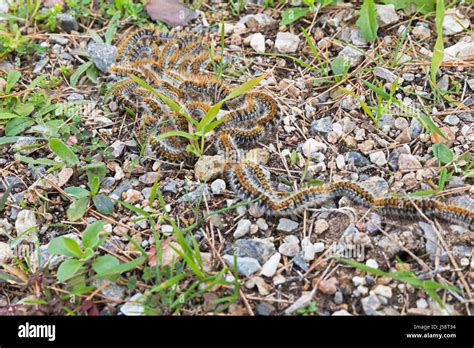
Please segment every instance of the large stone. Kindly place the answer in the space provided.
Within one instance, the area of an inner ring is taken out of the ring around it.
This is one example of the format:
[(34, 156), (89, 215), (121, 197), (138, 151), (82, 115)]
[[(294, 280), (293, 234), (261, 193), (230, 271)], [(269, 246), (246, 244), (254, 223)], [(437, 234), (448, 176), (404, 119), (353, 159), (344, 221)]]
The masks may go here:
[(443, 34), (447, 36), (454, 35), (461, 32), (466, 29), (466, 30), (470, 30), (470, 21), (468, 17), (463, 14), (455, 8), (451, 8), (446, 11), (445, 14), (443, 23), (442, 27), (443, 31)]
[(225, 160), (224, 160), (223, 156), (219, 155), (211, 156), (204, 155), (199, 158), (195, 165), (195, 178), (201, 181), (206, 182), (218, 176), (223, 173), (224, 169)]
[(474, 60), (474, 40), (472, 41), (461, 41), (445, 49), (444, 54), (443, 61), (447, 62), (464, 61), (470, 61)]
[(393, 4), (389, 4), (387, 5), (376, 5), (377, 9), (377, 20), (380, 26), (383, 27), (390, 25), (394, 23), (398, 22), (399, 18), (395, 10), (395, 6)]
[(300, 40), (298, 36), (297, 35), (285, 32), (278, 32), (277, 35), (275, 43), (275, 48), (281, 53), (295, 53), (298, 48), (298, 47)]
[(88, 52), (94, 63), (97, 68), (104, 73), (108, 72), (112, 64), (114, 63), (117, 52), (117, 47), (107, 44), (98, 44), (92, 41), (88, 46)]

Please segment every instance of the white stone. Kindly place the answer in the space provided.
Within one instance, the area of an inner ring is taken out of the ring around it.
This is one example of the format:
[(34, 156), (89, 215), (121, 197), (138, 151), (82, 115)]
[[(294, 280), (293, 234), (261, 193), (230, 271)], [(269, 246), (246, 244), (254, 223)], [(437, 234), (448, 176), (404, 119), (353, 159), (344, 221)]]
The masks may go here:
[(412, 31), (413, 36), (418, 39), (421, 40), (425, 40), (431, 37), (431, 31), (428, 27), (427, 29), (425, 26), (418, 25), (420, 26), (415, 26)]
[(129, 316), (138, 316), (143, 315), (145, 310), (144, 306), (145, 298), (141, 293), (137, 293), (130, 298), (129, 301), (120, 307), (120, 310), (124, 315)]
[(445, 14), (443, 23), (442, 27), (444, 36), (454, 35), (461, 32), (466, 29), (469, 30), (470, 28), (470, 21), (468, 17), (464, 15), (460, 12), (455, 9), (457, 8), (451, 8), (446, 11)]
[(33, 233), (37, 224), (35, 214), (33, 210), (27, 210), (21, 210), (18, 214), (15, 224), (16, 234), (17, 232), (17, 237), (28, 231), (26, 238), (29, 241), (34, 241), (35, 239)]
[(8, 243), (0, 242), (0, 263), (6, 263), (13, 255), (10, 245)]
[(226, 189), (226, 184), (224, 180), (220, 179), (215, 179), (211, 184), (211, 189), (212, 193), (216, 195), (220, 195), (224, 193)]
[(372, 259), (370, 259), (366, 261), (366, 266), (376, 269), (378, 269), (379, 266), (376, 260)]
[(373, 290), (376, 295), (379, 295), (389, 299), (392, 297), (392, 290), (390, 287), (383, 285), (377, 285)]
[(385, 68), (379, 67), (375, 67), (374, 70), (374, 75), (379, 77), (385, 80), (390, 83), (396, 82), (397, 76), (389, 70)]
[(311, 158), (314, 153), (321, 152), (325, 152), (327, 149), (327, 145), (312, 138), (308, 138), (305, 142), (302, 147), (303, 154), (308, 158)]
[(298, 36), (297, 35), (286, 32), (278, 32), (277, 35), (275, 43), (275, 48), (281, 53), (295, 53), (298, 48), (298, 47), (300, 40)]
[(272, 277), (276, 272), (281, 259), (281, 254), (279, 253), (274, 253), (276, 254), (272, 255), (262, 267), (260, 274), (267, 277)]
[(250, 36), (250, 46), (258, 53), (264, 53), (265, 51), (265, 38), (261, 33), (257, 33)]
[(395, 6), (393, 4), (383, 5), (378, 5), (380, 4), (376, 5), (377, 11), (377, 18), (378, 22), (381, 27), (384, 27), (397, 22), (399, 21), (399, 17), (396, 12), (395, 10)]
[(452, 46), (445, 49), (444, 54), (443, 61), (447, 62), (448, 61), (460, 61), (458, 60), (467, 61), (474, 60), (474, 40), (470, 42), (466, 41), (461, 41)]
[(370, 161), (378, 166), (384, 166), (387, 162), (387, 160), (384, 151), (378, 151), (370, 154)]
[(238, 222), (238, 223), (235, 231), (233, 235), (235, 239), (240, 238), (249, 233), (251, 224), (250, 220), (246, 219), (243, 219)]

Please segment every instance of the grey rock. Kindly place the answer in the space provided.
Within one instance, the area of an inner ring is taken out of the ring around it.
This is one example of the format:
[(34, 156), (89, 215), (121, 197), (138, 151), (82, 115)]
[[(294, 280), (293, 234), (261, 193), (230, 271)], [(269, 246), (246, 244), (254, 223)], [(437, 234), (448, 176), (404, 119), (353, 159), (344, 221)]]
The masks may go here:
[(369, 296), (362, 299), (361, 301), (364, 312), (367, 315), (372, 316), (377, 314), (377, 309), (381, 308), (381, 303), (379, 299), (376, 295), (369, 295)]
[(447, 75), (443, 75), (439, 80), (437, 84), (438, 88), (442, 91), (447, 91), (449, 87), (449, 76)]
[(441, 261), (443, 262), (447, 260), (447, 255), (443, 248), (440, 244), (438, 240), (436, 232), (430, 224), (423, 222), (419, 222), (419, 225), (424, 233), (425, 238), (426, 240), (425, 249), (429, 256), (431, 261), (434, 261), (436, 257), (436, 252), (438, 245), (441, 249), (440, 256)]
[(395, 124), (395, 120), (393, 116), (388, 114), (383, 114), (379, 121), (379, 126), (380, 128), (387, 127), (388, 129), (392, 128)]
[(265, 37), (260, 33), (256, 33), (250, 36), (250, 45), (257, 53), (261, 53), (265, 52)]
[(403, 80), (407, 82), (411, 82), (414, 81), (415, 77), (416, 76), (412, 73), (406, 73), (402, 74), (402, 76)]
[[(237, 257), (236, 260), (237, 262), (236, 266), (238, 273), (245, 276), (249, 276), (261, 270), (261, 267), (259, 263), (256, 259), (248, 257)], [(226, 263), (231, 267), (235, 267), (234, 264), (234, 256), (230, 255), (224, 255), (223, 258)]]
[(399, 245), (396, 241), (397, 236), (392, 236), (392, 238), (386, 237), (388, 236), (383, 236), (377, 243), (378, 247), (379, 247), (386, 253), (389, 258), (393, 257), (401, 251), (401, 249)]
[(348, 59), (351, 67), (355, 67), (356, 66), (362, 62), (364, 56), (363, 52), (359, 50), (349, 46), (346, 46), (344, 49), (339, 52), (338, 56), (340, 57), (344, 57)]
[(378, 166), (384, 166), (387, 162), (387, 160), (384, 151), (375, 151), (377, 152), (373, 152), (369, 155), (370, 159), (371, 162)]
[(409, 129), (410, 129), (410, 135), (411, 139), (415, 139), (420, 135), (423, 130), (423, 125), (419, 122), (417, 118), (412, 118)]
[(395, 6), (393, 4), (385, 5), (380, 5), (376, 4), (377, 12), (377, 20), (380, 26), (383, 27), (390, 25), (397, 22), (399, 20), (399, 16), (397, 14), (395, 10)]
[(163, 192), (177, 193), (178, 192), (177, 187), (180, 182), (181, 184), (181, 181), (179, 180), (172, 180), (172, 181), (163, 186)]
[(454, 125), (452, 126), (459, 124), (460, 120), (458, 116), (454, 115), (449, 115), (444, 118), (444, 122), (450, 125)]
[(272, 277), (276, 272), (281, 259), (281, 254), (279, 253), (275, 253), (263, 264), (262, 269), (260, 274), (267, 277)]
[(73, 15), (66, 13), (61, 13), (56, 16), (57, 23), (58, 21), (58, 26), (68, 33), (72, 31), (77, 31), (79, 28), (78, 22)]
[(220, 195), (224, 193), (226, 189), (226, 184), (224, 180), (220, 179), (215, 179), (211, 184), (211, 190), (214, 195)]
[(243, 16), (239, 21), (239, 23), (245, 24), (248, 28), (254, 31), (264, 31), (272, 28), (279, 25), (277, 21), (271, 17), (264, 13), (260, 13), (258, 14), (251, 14)]
[(132, 185), (131, 181), (124, 181), (110, 194), (110, 198), (115, 199), (122, 199), (122, 194), (127, 191), (132, 187)]
[(461, 120), (467, 123), (474, 123), (474, 118), (473, 113), (469, 112), (463, 112), (458, 115)]
[(278, 32), (276, 37), (275, 44), (275, 48), (281, 53), (295, 53), (298, 48), (298, 47), (300, 40), (298, 36), (294, 34), (286, 32)]
[(112, 64), (114, 63), (117, 52), (117, 47), (107, 44), (98, 44), (94, 42), (90, 42), (88, 46), (88, 52), (92, 59), (96, 67), (101, 71), (105, 73), (108, 72)]
[(61, 45), (66, 45), (69, 41), (66, 37), (59, 35), (51, 35), (50, 38), (54, 43)]
[(358, 46), (365, 46), (368, 44), (367, 42), (362, 36), (360, 29), (352, 29), (350, 33), (350, 39), (353, 45)]
[(49, 58), (47, 57), (43, 57), (36, 63), (32, 71), (34, 75), (35, 74), (38, 74), (42, 72), (44, 68), (47, 64), (49, 62)]
[(117, 158), (121, 156), (125, 148), (125, 143), (122, 141), (118, 140), (109, 146), (113, 149), (112, 152), (112, 156), (116, 158)]
[(378, 231), (379, 231), (379, 227), (380, 227), (382, 223), (380, 215), (376, 213), (371, 213), (369, 217), (369, 219), (366, 225), (366, 231), (369, 233), (374, 233)]
[(385, 68), (379, 67), (375, 67), (374, 70), (374, 75), (383, 79), (390, 83), (396, 82), (397, 76), (389, 70)]
[(202, 200), (204, 196), (209, 197), (209, 192), (207, 184), (202, 183), (198, 188), (193, 191), (187, 193), (178, 199), (178, 202), (182, 202), (195, 203), (199, 200)]
[(360, 185), (368, 191), (375, 196), (380, 197), (382, 197), (388, 194), (389, 189), (389, 185), (385, 179), (381, 177), (377, 176), (373, 176), (366, 180), (360, 182)]
[(332, 121), (332, 117), (326, 117), (319, 119), (312, 122), (310, 128), (310, 132), (313, 134), (321, 133), (324, 134), (331, 132), (333, 129)]
[(418, 25), (413, 28), (412, 33), (414, 37), (420, 40), (425, 40), (431, 37), (431, 30), (422, 25)]
[(236, 255), (240, 257), (249, 257), (257, 260), (261, 265), (265, 264), (276, 251), (275, 247), (272, 243), (257, 239), (240, 239), (235, 242), (235, 249), (231, 247), (226, 250), (224, 254), (233, 255), (235, 250)]
[(302, 254), (303, 253), (298, 253), (293, 259), (293, 263), (303, 271), (305, 272), (307, 271), (309, 267), (307, 263), (306, 263)]
[(123, 300), (125, 297), (126, 287), (117, 285), (118, 284), (112, 283), (110, 284), (104, 288), (103, 285), (106, 281), (107, 283), (109, 281), (105, 279), (97, 279), (92, 282), (93, 286), (94, 285), (98, 288), (102, 288), (100, 291), (103, 295), (111, 299), (118, 301)]
[(74, 93), (70, 94), (67, 98), (67, 100), (72, 102), (73, 101), (83, 101), (85, 99), (84, 96), (84, 95), (77, 93)]
[(256, 314), (262, 316), (269, 316), (273, 314), (275, 312), (276, 308), (272, 305), (268, 303), (264, 302), (260, 303), (256, 306)]
[(289, 219), (285, 218), (281, 218), (277, 227), (277, 231), (287, 232), (291, 232), (297, 229), (299, 225), (299, 223)]
[(236, 239), (242, 237), (250, 232), (250, 228), (251, 224), (250, 220), (244, 219), (243, 219), (239, 221), (233, 235)]
[(416, 157), (410, 154), (400, 154), (398, 162), (399, 169), (402, 170), (412, 170), (421, 169), (422, 167), (420, 163)]
[(339, 305), (340, 304), (342, 304), (344, 299), (343, 300), (343, 295), (341, 291), (337, 291), (334, 296), (334, 302)]
[(268, 225), (265, 219), (261, 218), (259, 218), (256, 223), (259, 229), (263, 231), (267, 231), (268, 229)]
[(447, 36), (454, 35), (463, 31), (467, 28), (469, 29), (470, 25), (470, 21), (468, 17), (463, 14), (455, 8), (450, 8), (445, 13), (443, 24), (442, 23), (443, 34)]
[(359, 152), (357, 151), (349, 151), (347, 154), (346, 160), (348, 163), (352, 163), (354, 166), (359, 167), (365, 167), (370, 165), (371, 163), (366, 157)]
[(293, 257), (297, 255), (300, 251), (299, 241), (298, 238), (292, 235), (288, 236), (284, 238), (284, 243), (281, 244), (278, 250), (281, 254), (286, 256)]
[(145, 310), (144, 303), (146, 299), (145, 298), (141, 293), (137, 293), (130, 298), (127, 303), (126, 303), (120, 307), (120, 312), (125, 315), (128, 316), (140, 316), (144, 314)]

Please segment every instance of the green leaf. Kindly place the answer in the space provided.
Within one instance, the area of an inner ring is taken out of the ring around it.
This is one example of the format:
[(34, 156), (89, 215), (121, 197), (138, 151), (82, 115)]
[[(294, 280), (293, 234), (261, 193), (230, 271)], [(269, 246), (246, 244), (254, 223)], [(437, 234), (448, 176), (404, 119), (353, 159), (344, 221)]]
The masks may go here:
[(17, 136), (14, 136), (10, 137), (0, 137), (0, 145), (8, 144), (10, 143), (14, 143), (21, 137)]
[(10, 70), (8, 73), (5, 88), (5, 93), (9, 93), (13, 87), (18, 81), (21, 76), (21, 74), (19, 71), (15, 70)]
[(98, 277), (106, 277), (112, 275), (118, 275), (127, 272), (136, 268), (142, 264), (146, 261), (146, 257), (145, 256), (141, 256), (127, 263), (121, 264), (114, 267), (108, 269), (98, 274)]
[(58, 281), (62, 283), (76, 275), (83, 265), (83, 262), (82, 262), (78, 260), (66, 260), (60, 265), (58, 269), (57, 274)]
[(442, 28), (444, 17), (445, 11), (444, 0), (437, 0), (436, 13), (436, 23), (437, 37), (432, 57), (430, 72), (431, 78), (431, 82), (436, 86), (436, 75), (443, 61), (444, 53), (444, 49)]
[(227, 101), (234, 98), (239, 96), (257, 85), (264, 79), (266, 75), (264, 74), (263, 74), (251, 80), (247, 81), (241, 85), (234, 89), (232, 91), (223, 101)]
[(359, 18), (356, 23), (359, 28), (364, 39), (370, 42), (374, 42), (377, 37), (378, 24), (377, 21), (377, 9), (375, 5), (374, 0), (364, 0), (359, 13)]
[(18, 114), (23, 117), (25, 117), (31, 114), (33, 111), (35, 107), (34, 103), (20, 103), (16, 105), (14, 111)]
[(104, 225), (103, 221), (98, 220), (91, 224), (85, 229), (83, 233), (82, 238), (83, 245), (85, 249), (89, 248), (93, 249), (98, 246), (99, 240), (99, 234), (103, 229)]
[(28, 117), (23, 117), (25, 118), (16, 118), (11, 120), (6, 124), (5, 129), (5, 134), (8, 136), (14, 136), (20, 134), (30, 127), (35, 124), (34, 120)]
[(0, 111), (0, 120), (8, 119), (12, 119), (20, 117), (19, 115), (9, 112), (4, 111)]
[(116, 32), (121, 14), (120, 12), (116, 12), (111, 19), (109, 23), (109, 25), (105, 34), (105, 43), (110, 45)]
[(130, 74), (130, 78), (136, 83), (140, 85), (140, 86), (153, 93), (160, 97), (161, 100), (172, 110), (178, 113), (184, 117), (190, 122), (195, 125), (197, 125), (198, 121), (194, 119), (183, 111), (183, 109), (179, 104), (158, 91), (152, 87), (145, 81), (136, 76)]
[(52, 151), (59, 157), (69, 165), (71, 166), (79, 163), (79, 161), (77, 157), (71, 149), (65, 144), (60, 140), (56, 138), (52, 138), (49, 143), (49, 146)]
[(88, 62), (87, 62), (78, 67), (76, 71), (72, 74), (70, 78), (70, 82), (72, 86), (76, 86), (80, 77), (86, 72), (93, 63), (94, 62), (90, 61)]
[(94, 42), (98, 44), (102, 44), (104, 43), (103, 39), (99, 36), (95, 30), (90, 30), (89, 33), (90, 37), (94, 40)]
[(83, 257), (83, 253), (80, 247), (77, 242), (73, 239), (66, 237), (57, 237), (52, 240), (49, 245), (48, 250), (51, 254), (61, 255), (70, 257), (81, 258)]
[(299, 7), (300, 8), (292, 8), (285, 10), (282, 14), (282, 19), (280, 23), (282, 25), (287, 25), (292, 23), (303, 17), (310, 12), (310, 8), (308, 7), (303, 8)]
[(113, 281), (114, 281), (118, 278), (119, 274), (114, 274), (114, 269), (118, 269), (117, 268), (120, 264), (119, 260), (115, 257), (111, 255), (106, 255), (98, 257), (96, 260), (95, 259), (92, 265), (93, 270), (99, 275), (100, 274), (112, 274), (109, 276), (105, 276), (105, 278), (107, 278)]
[(114, 203), (108, 196), (101, 194), (94, 196), (92, 200), (93, 200), (94, 205), (100, 213), (104, 214), (105, 215), (111, 215), (114, 211)]
[(38, 159), (21, 155), (17, 152), (14, 156), (16, 160), (18, 160), (28, 164), (39, 165), (54, 166), (54, 167), (58, 166), (59, 167), (63, 166), (63, 164), (47, 158), (38, 158)]
[(86, 70), (86, 74), (89, 79), (92, 83), (97, 83), (99, 71), (98, 70), (95, 66), (91, 66)]
[(441, 162), (445, 164), (449, 163), (453, 160), (454, 156), (454, 154), (452, 150), (446, 145), (442, 143), (438, 143), (440, 144), (433, 144), (432, 147), (433, 153), (436, 158)]
[(90, 192), (87, 190), (83, 188), (79, 187), (69, 187), (63, 190), (74, 198), (77, 199), (81, 198), (88, 197), (90, 196)]
[(331, 68), (333, 72), (336, 77), (336, 82), (340, 82), (344, 78), (348, 71), (350, 67), (350, 64), (348, 58), (341, 56), (339, 56), (334, 59), (331, 63)]
[(89, 197), (84, 197), (74, 201), (70, 206), (67, 211), (67, 216), (70, 221), (76, 221), (82, 218), (87, 210), (89, 202)]
[(7, 187), (0, 198), (0, 211), (3, 211), (5, 206), (8, 199), (8, 197), (10, 193), (13, 188), (13, 185), (11, 185)]

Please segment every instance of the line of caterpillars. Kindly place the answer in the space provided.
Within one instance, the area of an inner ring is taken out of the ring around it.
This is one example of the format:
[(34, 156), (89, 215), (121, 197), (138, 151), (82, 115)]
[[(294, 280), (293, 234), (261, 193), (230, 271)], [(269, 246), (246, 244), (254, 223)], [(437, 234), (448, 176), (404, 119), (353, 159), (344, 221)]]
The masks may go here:
[[(188, 131), (188, 122), (182, 114), (174, 112), (154, 93), (142, 87), (128, 77), (134, 75), (144, 80), (159, 92), (183, 106), (184, 112), (196, 119), (201, 119), (210, 107), (228, 96), (231, 90), (227, 85), (217, 80), (212, 73), (213, 66), (221, 60), (219, 56), (212, 57), (208, 44), (201, 38), (188, 34), (179, 36), (174, 34), (163, 33), (150, 26), (131, 33), (121, 42), (113, 70), (119, 75), (125, 77), (115, 86), (114, 93), (115, 97), (128, 107), (142, 113), (142, 122), (139, 133), (148, 138), (150, 144), (158, 156), (170, 161), (178, 162), (191, 160), (191, 156), (186, 150), (187, 140), (179, 137), (170, 137), (157, 140), (156, 135), (173, 130)], [(226, 102), (222, 108), (230, 111), (224, 115), (225, 119), (215, 130), (215, 144), (218, 152), (226, 157), (225, 175), (231, 189), (242, 199), (251, 200), (257, 199), (271, 214), (297, 214), (306, 208), (321, 206), (329, 200), (333, 200), (345, 196), (354, 203), (374, 210), (384, 216), (397, 219), (420, 219), (423, 215), (474, 229), (474, 212), (461, 207), (445, 204), (434, 200), (399, 198), (376, 198), (358, 185), (350, 182), (341, 182), (320, 186), (312, 186), (291, 194), (275, 191), (262, 167), (252, 162), (241, 160), (240, 148), (249, 146), (264, 138), (279, 121), (277, 103), (273, 98), (262, 92), (249, 92)]]

